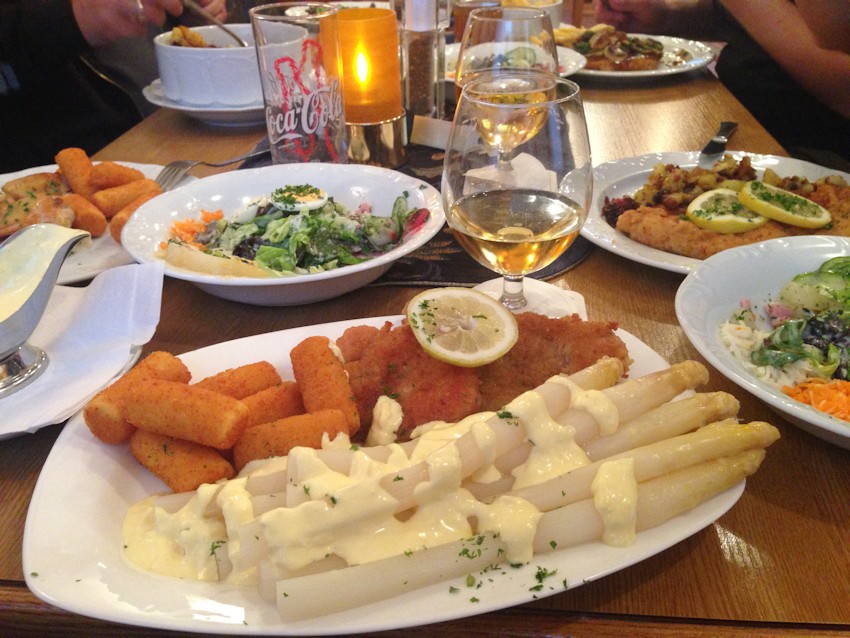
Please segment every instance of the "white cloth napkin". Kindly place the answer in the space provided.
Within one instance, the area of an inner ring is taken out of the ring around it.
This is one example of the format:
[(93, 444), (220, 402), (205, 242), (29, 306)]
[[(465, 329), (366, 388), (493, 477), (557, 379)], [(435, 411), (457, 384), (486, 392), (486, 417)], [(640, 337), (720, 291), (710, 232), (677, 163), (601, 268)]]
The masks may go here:
[(140, 265), (128, 265), (110, 269), (100, 274), (85, 288), (55, 286), (39, 324), (27, 342), (45, 351), (49, 358), (48, 366), (36, 379), (21, 389), (0, 399), (0, 439), (35, 431), (45, 426), (62, 422), (76, 412), (95, 394), (135, 361), (142, 346), (152, 338), (160, 317), (162, 285), (164, 270), (162, 262)]

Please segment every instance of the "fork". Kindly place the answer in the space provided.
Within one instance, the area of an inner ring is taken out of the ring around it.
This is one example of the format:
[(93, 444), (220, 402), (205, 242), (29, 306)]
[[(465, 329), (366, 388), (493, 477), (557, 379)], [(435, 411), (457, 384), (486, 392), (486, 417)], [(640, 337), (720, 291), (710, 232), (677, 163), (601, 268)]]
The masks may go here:
[(270, 153), (270, 149), (262, 149), (253, 151), (230, 159), (219, 162), (209, 162), (201, 160), (177, 160), (169, 163), (160, 171), (155, 180), (164, 192), (169, 190), (176, 186), (185, 175), (195, 166), (202, 165), (213, 167), (222, 167), (266, 154)]

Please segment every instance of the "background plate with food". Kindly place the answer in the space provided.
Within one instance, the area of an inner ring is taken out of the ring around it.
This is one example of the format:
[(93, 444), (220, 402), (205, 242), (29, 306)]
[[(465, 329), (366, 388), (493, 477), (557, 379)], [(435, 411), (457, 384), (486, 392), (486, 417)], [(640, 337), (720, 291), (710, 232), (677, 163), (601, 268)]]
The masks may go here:
[(588, 77), (623, 80), (652, 78), (684, 73), (705, 67), (713, 61), (715, 53), (711, 47), (701, 42), (668, 36), (624, 33), (604, 24), (586, 28), (563, 24), (554, 30), (556, 44), (588, 56), (588, 64), (577, 73), (583, 77)]
[[(134, 263), (134, 259), (121, 245), (114, 241), (109, 232), (105, 232), (102, 236), (93, 239), (90, 246), (76, 250), (67, 257), (61, 269), (57, 280), (57, 284), (67, 284), (85, 281), (110, 268), (122, 265)], [(14, 179), (38, 173), (50, 173), (58, 171), (58, 166), (54, 164), (39, 167), (35, 167), (0, 176), (0, 186)], [(142, 172), (146, 178), (154, 179), (163, 167), (159, 165), (119, 162), (123, 166), (134, 168)], [(186, 176), (181, 183), (187, 183), (195, 179), (190, 176)]]
[[(586, 59), (581, 54), (566, 47), (558, 46), (557, 50), (560, 76), (567, 77), (580, 71), (586, 65)], [(449, 82), (454, 82), (460, 48), (459, 42), (446, 45), (445, 74), (445, 79)], [(486, 43), (478, 46), (483, 49), (482, 58), (492, 54), (492, 52), (497, 45), (493, 43)], [(520, 45), (511, 50), (515, 51), (524, 48), (526, 49), (531, 48), (526, 45)], [(510, 46), (510, 43), (508, 43), (502, 46)]]
[(752, 304), (753, 308), (763, 309), (767, 302), (776, 300), (782, 287), (799, 274), (817, 270), (827, 259), (850, 255), (850, 239), (820, 235), (783, 238), (726, 250), (702, 262), (684, 281), (678, 290), (675, 303), (677, 316), (685, 333), (696, 349), (718, 370), (737, 385), (753, 394), (800, 428), (818, 437), (844, 448), (850, 449), (850, 424), (795, 400), (746, 369), (727, 347), (720, 336), (720, 327), (740, 311), (742, 302)]
[(288, 185), (309, 185), (322, 189), (349, 210), (356, 210), (362, 204), (369, 204), (375, 216), (390, 216), (396, 198), (406, 192), (410, 207), (430, 211), (426, 222), (392, 249), (361, 263), (308, 274), (268, 277), (215, 275), (189, 270), (166, 263), (166, 275), (192, 282), (210, 294), (232, 300), (259, 305), (291, 305), (307, 303), (335, 297), (370, 283), (390, 268), (395, 260), (414, 251), (433, 237), (443, 225), (445, 217), (438, 191), (426, 183), (398, 172), (373, 166), (307, 163), (271, 166), (215, 175), (166, 193), (139, 209), (125, 226), (122, 236), (123, 246), (140, 262), (159, 261), (162, 244), (168, 237), (175, 222), (188, 219), (200, 219), (202, 210), (213, 211), (221, 210), (225, 220), (252, 200)]
[[(632, 195), (644, 185), (654, 166), (658, 164), (673, 164), (687, 169), (700, 165), (701, 158), (699, 152), (664, 152), (648, 154), (602, 164), (594, 167), (594, 193), (592, 209), (581, 232), (584, 237), (595, 244), (627, 259), (673, 272), (688, 273), (697, 268), (702, 261), (651, 247), (633, 240), (610, 225), (602, 216), (602, 210), (606, 197), (614, 198)], [(832, 175), (839, 175), (850, 181), (850, 176), (841, 172), (797, 159), (768, 155), (761, 155), (739, 152), (730, 152), (731, 156), (738, 159), (748, 154), (758, 176), (768, 168), (783, 176), (799, 176), (814, 180)]]
[[(121, 529), (127, 509), (142, 498), (163, 490), (163, 484), (134, 460), (125, 446), (95, 445), (81, 416), (76, 417), (64, 428), (41, 472), (28, 515), (23, 546), (23, 565), (30, 590), (47, 602), (78, 614), (131, 625), (193, 632), (263, 635), (314, 635), (347, 634), (421, 625), (470, 616), (533, 601), (608, 575), (656, 554), (711, 524), (736, 503), (744, 487), (743, 481), (692, 510), (646, 532), (638, 533), (634, 544), (622, 549), (596, 542), (554, 551), (543, 559), (483, 580), (474, 591), (475, 603), (462, 585), (455, 595), (444, 582), (347, 611), (296, 622), (282, 622), (274, 606), (263, 601), (255, 587), (240, 587), (155, 576), (132, 567), (122, 555)], [(291, 377), (290, 350), (308, 336), (321, 335), (336, 339), (349, 327), (363, 325), (381, 326), (387, 320), (398, 322), (400, 317), (380, 317), (298, 328), (236, 340), (180, 355), (196, 379), (236, 366), (267, 359), (285, 376)], [(632, 357), (631, 378), (668, 367), (664, 359), (629, 333), (617, 331)], [(534, 587), (539, 564), (558, 573), (541, 588)], [(61, 538), (57, 537), (57, 515), (63, 516)], [(94, 472), (79, 473), (79, 467), (97, 468)]]

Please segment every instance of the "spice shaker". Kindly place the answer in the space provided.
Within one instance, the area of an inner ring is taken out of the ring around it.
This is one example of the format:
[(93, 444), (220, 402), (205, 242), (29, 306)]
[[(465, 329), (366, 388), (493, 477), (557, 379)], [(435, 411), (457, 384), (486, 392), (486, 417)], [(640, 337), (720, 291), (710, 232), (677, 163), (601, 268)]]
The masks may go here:
[(445, 23), (439, 19), (439, 0), (404, 0), (401, 36), (404, 85), (404, 105), (408, 114), (443, 119), (445, 112), (445, 90), (444, 86), (445, 62)]

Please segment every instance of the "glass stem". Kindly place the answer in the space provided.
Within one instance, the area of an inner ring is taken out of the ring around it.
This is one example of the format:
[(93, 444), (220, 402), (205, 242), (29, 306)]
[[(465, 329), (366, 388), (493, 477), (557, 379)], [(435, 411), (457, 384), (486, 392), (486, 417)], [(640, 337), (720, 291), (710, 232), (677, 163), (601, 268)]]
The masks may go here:
[(503, 171), (512, 171), (513, 169), (511, 159), (512, 161), (512, 151), (506, 151), (504, 152), (499, 152), (496, 166), (498, 170)]
[(503, 278), (503, 292), (499, 301), (511, 311), (519, 310), (527, 305), (527, 301), (524, 295), (523, 288), (523, 275), (505, 275)]

